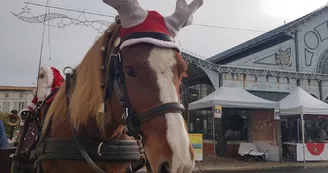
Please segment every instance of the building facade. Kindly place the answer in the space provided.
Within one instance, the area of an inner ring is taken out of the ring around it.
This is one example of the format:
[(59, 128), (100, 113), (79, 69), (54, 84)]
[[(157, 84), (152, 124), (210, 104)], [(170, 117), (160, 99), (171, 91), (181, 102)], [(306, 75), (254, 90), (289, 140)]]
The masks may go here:
[(32, 100), (34, 95), (32, 91), (36, 88), (34, 87), (27, 87), (7, 86), (0, 86), (0, 112), (4, 112), (8, 113), (12, 110), (15, 110), (19, 111), (24, 108), (27, 103), (28, 102)]
[[(259, 97), (273, 101), (279, 101), (299, 86), (316, 98), (328, 102), (328, 7), (326, 6), (302, 17), (241, 44), (207, 59), (206, 60), (188, 51), (183, 51), (182, 55), (188, 63), (188, 78), (184, 79), (183, 82), (188, 95), (184, 99), (185, 102), (189, 103), (205, 97), (216, 89), (222, 86), (231, 87), (240, 87)], [(236, 118), (222, 120), (223, 124), (221, 125), (219, 120), (215, 120), (215, 137), (217, 142), (221, 140), (219, 136), (224, 137), (226, 145), (219, 148), (223, 148), (227, 147), (230, 141), (236, 142), (245, 141), (247, 133), (248, 125), (246, 118), (249, 114), (249, 110), (235, 109), (223, 109), (223, 118), (225, 114)], [(187, 117), (188, 125), (190, 133), (203, 133), (205, 144), (213, 139), (213, 134), (212, 109), (200, 110), (190, 111)], [(237, 134), (230, 134), (222, 128), (223, 126), (234, 128)]]
[[(314, 75), (321, 74), (328, 74), (328, 7), (324, 7), (293, 21), (237, 46), (212, 57), (207, 60), (216, 64), (222, 64), (230, 66), (267, 69), (278, 72), (280, 71), (291, 72), (295, 72), (299, 75), (306, 73)], [(223, 74), (223, 86), (242, 87), (255, 94), (269, 100), (278, 101), (289, 93), (298, 85), (315, 97), (322, 100), (328, 100), (328, 82), (324, 79), (316, 79), (312, 77), (290, 78), (283, 77), (278, 74), (272, 75), (249, 75), (243, 76), (243, 74)]]

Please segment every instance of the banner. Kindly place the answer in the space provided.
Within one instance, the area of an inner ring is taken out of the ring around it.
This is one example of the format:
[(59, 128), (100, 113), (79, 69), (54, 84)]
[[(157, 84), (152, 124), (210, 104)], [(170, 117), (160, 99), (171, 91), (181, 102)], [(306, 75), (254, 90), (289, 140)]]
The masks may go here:
[(202, 161), (203, 159), (203, 134), (189, 134), (189, 138), (195, 153), (195, 161)]
[(220, 105), (216, 105), (214, 108), (214, 118), (221, 118), (222, 114), (222, 107)]

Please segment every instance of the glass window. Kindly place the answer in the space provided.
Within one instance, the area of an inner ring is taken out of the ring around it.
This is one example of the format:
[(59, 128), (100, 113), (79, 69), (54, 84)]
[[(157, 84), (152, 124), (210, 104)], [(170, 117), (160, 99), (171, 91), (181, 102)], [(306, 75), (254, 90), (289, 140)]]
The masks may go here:
[(208, 94), (208, 89), (207, 91), (208, 88), (206, 84), (201, 84), (200, 87), (200, 98), (203, 98), (207, 96)]
[(247, 91), (254, 95), (267, 100), (274, 101), (279, 101), (288, 95), (289, 93), (274, 92), (258, 91)]
[[(213, 137), (213, 132), (212, 115), (212, 111), (209, 107), (209, 109), (203, 110), (197, 110), (189, 111), (189, 126), (188, 124), (189, 129), (188, 129), (190, 133), (202, 133), (204, 139), (212, 139)], [(214, 87), (208, 84), (195, 84), (197, 85), (190, 86), (185, 89), (187, 97), (187, 102), (190, 103), (198, 100), (205, 97), (214, 91)], [(219, 129), (217, 123), (215, 123), (216, 127), (215, 127), (217, 131)], [(185, 118), (188, 119), (188, 117)]]
[(243, 109), (225, 109), (223, 112), (222, 121), (224, 128), (223, 126), (224, 131), (223, 132), (222, 131), (224, 140), (229, 141), (244, 141), (248, 140), (248, 111)]
[(10, 106), (10, 102), (6, 101), (4, 101), (3, 104), (3, 112), (9, 113)]
[[(328, 117), (324, 116), (312, 115), (305, 115), (304, 118), (305, 122), (304, 126), (305, 130), (304, 132), (305, 136), (305, 141), (307, 142), (320, 143), (326, 143), (325, 141), (327, 140), (328, 136)], [(287, 118), (283, 118), (281, 121), (282, 138), (283, 142), (301, 142), (302, 139), (301, 122), (299, 117), (289, 117)]]
[(326, 97), (324, 101), (324, 102), (328, 103), (328, 97)]

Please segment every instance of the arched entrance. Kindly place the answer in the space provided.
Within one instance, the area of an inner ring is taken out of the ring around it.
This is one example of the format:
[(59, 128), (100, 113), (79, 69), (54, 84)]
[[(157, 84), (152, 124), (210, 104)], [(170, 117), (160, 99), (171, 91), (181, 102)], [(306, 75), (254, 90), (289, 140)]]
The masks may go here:
[[(204, 70), (198, 67), (194, 64), (190, 63), (188, 65), (188, 73), (187, 71), (188, 77), (183, 80), (184, 88), (182, 93), (182, 99), (186, 107), (190, 103), (198, 100), (206, 96), (216, 90), (211, 80), (205, 72)], [(195, 110), (186, 112), (184, 117), (187, 122), (189, 133), (202, 133), (205, 139), (212, 137), (212, 126), (213, 128), (212, 119), (212, 109), (207, 109), (205, 110)], [(217, 124), (218, 122), (214, 123)]]

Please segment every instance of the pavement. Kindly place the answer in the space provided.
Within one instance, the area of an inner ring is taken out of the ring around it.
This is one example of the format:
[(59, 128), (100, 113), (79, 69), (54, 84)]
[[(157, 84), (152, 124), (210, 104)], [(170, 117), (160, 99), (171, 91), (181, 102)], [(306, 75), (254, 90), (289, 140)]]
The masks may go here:
[[(315, 173), (326, 173), (328, 172), (328, 168), (310, 168), (306, 169), (300, 168), (286, 168), (282, 169), (266, 170), (246, 171), (243, 171), (243, 173), (310, 173), (308, 172)], [(225, 173), (238, 173), (241, 171), (235, 171), (229, 172), (231, 171), (225, 171)], [(203, 171), (206, 173), (217, 173), (217, 171)]]
[[(214, 158), (206, 158), (201, 162), (196, 162), (194, 172), (204, 172), (208, 173), (221, 172), (230, 172), (228, 173), (241, 172), (239, 171), (250, 173), (275, 173), (279, 172), (284, 173), (284, 172), (293, 173), (306, 173), (310, 171), (312, 173), (328, 173), (328, 161), (314, 162), (306, 162), (306, 169), (304, 169), (304, 162), (296, 162), (286, 161), (282, 163), (278, 162), (273, 162), (269, 161), (265, 162), (257, 162), (252, 160), (248, 161), (239, 160), (232, 158), (219, 158), (212, 159)], [(140, 173), (146, 172), (146, 169), (141, 169), (143, 170), (137, 171)], [(318, 171), (312, 171), (313, 169)]]
[[(204, 158), (204, 162), (196, 162), (196, 166), (195, 169), (196, 171), (205, 172), (219, 172), (248, 171), (267, 170), (296, 169), (300, 169), (304, 170), (304, 162), (285, 161), (281, 163), (279, 162), (274, 162), (270, 161), (264, 162), (259, 162), (251, 160), (249, 161), (245, 161), (232, 158), (215, 158), (213, 161), (213, 158)], [(328, 162), (324, 161), (320, 161), (322, 162), (306, 162), (306, 168), (310, 169), (311, 168), (328, 168)]]

